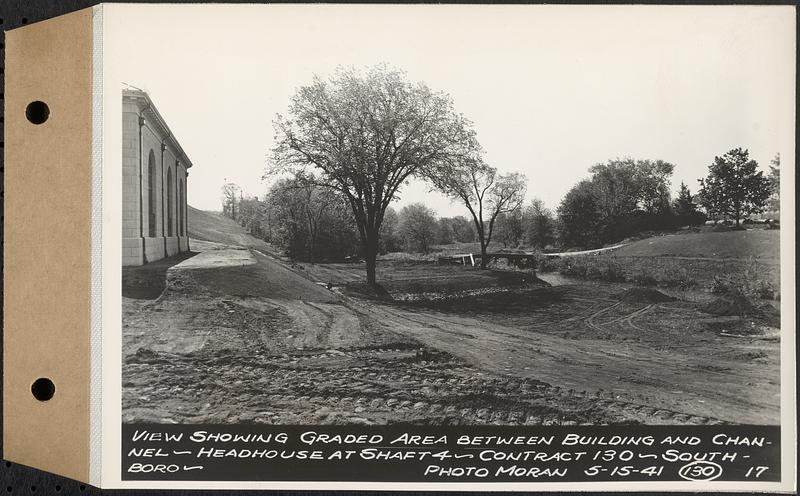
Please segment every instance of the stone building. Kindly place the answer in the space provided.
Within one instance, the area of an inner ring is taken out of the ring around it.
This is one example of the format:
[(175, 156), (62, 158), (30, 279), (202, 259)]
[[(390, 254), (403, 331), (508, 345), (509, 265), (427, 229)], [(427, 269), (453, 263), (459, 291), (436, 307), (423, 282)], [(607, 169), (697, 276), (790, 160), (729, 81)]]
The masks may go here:
[(140, 265), (190, 250), (187, 229), (187, 202), (186, 198), (188, 171), (192, 164), (146, 92), (136, 90), (123, 90), (123, 190), (122, 207), (123, 265)]

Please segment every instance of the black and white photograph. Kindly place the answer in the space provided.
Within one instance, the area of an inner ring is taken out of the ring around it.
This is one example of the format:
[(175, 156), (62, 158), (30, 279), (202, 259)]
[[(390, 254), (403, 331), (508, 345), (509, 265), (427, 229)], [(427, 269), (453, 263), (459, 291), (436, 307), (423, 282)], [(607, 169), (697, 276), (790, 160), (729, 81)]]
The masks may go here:
[(51, 485), (61, 490), (168, 490), (578, 492), (752, 492), (796, 494), (796, 309), (795, 224), (797, 13), (795, 5), (113, 3), (51, 14), (14, 13), (3, 40), (4, 167), (3, 440), (7, 486), (46, 490), (52, 478), (20, 483), (17, 474), (32, 470), (72, 480)]
[(794, 328), (782, 328), (781, 235), (794, 224), (792, 196), (794, 144), (794, 10), (779, 7), (511, 6), (225, 6), (162, 6), (129, 10), (115, 46), (118, 80), (108, 81), (122, 105), (121, 156), (122, 424), (510, 426), (781, 425), (781, 347)]

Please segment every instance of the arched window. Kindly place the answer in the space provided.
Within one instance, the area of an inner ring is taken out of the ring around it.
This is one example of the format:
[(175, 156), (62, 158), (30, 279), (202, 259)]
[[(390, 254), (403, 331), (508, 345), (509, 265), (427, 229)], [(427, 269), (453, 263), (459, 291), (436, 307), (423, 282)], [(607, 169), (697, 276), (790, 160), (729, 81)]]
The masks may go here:
[(150, 150), (148, 160), (148, 237), (156, 237), (156, 175), (155, 156), (153, 150)]
[(172, 171), (170, 167), (167, 174), (167, 216), (168, 236), (173, 236), (173, 198), (172, 175)]

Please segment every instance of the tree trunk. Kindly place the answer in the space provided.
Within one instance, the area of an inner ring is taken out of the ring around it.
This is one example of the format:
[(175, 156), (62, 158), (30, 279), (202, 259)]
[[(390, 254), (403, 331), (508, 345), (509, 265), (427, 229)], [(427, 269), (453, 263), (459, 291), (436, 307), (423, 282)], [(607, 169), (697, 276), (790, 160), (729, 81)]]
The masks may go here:
[(481, 269), (485, 269), (487, 268), (488, 260), (486, 256), (487, 251), (487, 247), (486, 244), (482, 238), (480, 242), (481, 246)]
[(314, 227), (310, 227), (310, 259), (311, 263), (316, 263), (316, 253), (317, 237), (318, 229), (315, 225)]
[(377, 283), (376, 276), (376, 259), (378, 250), (377, 233), (368, 233), (364, 245), (364, 249), (366, 265), (367, 279), (367, 284), (374, 287)]
[(734, 205), (735, 221), (735, 227), (737, 227), (738, 228), (740, 224), (741, 210), (740, 206), (737, 204)]

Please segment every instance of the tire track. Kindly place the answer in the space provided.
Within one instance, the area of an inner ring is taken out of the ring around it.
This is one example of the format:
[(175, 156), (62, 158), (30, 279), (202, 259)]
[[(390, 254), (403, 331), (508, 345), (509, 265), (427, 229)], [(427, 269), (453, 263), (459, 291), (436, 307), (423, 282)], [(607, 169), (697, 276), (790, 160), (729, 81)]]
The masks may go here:
[(584, 322), (591, 328), (598, 331), (602, 332), (605, 330), (593, 321), (597, 318), (597, 317), (610, 310), (619, 306), (624, 302), (619, 301), (594, 313), (587, 318)]
[(646, 332), (646, 330), (637, 326), (633, 323), (633, 319), (642, 316), (648, 312), (657, 305), (655, 304), (650, 304), (638, 312), (635, 312), (626, 318), (625, 323), (635, 330), (642, 332)]
[[(536, 381), (508, 376), (492, 376), (476, 375), (476, 370), (453, 361), (437, 361), (422, 360), (406, 363), (406, 367), (387, 367), (385, 362), (345, 368), (334, 373), (327, 367), (296, 367), (288, 362), (265, 371), (266, 363), (231, 361), (225, 356), (220, 363), (208, 362), (201, 364), (185, 359), (163, 361), (164, 357), (154, 361), (172, 371), (195, 366), (204, 379), (187, 385), (181, 392), (194, 398), (203, 396), (223, 399), (230, 394), (245, 394), (253, 398), (246, 408), (257, 416), (261, 410), (270, 411), (281, 410), (286, 416), (301, 411), (315, 411), (322, 406), (358, 416), (390, 414), (395, 418), (418, 421), (447, 418), (454, 422), (507, 425), (585, 425), (609, 423), (609, 418), (592, 414), (599, 408), (616, 418), (660, 423), (706, 425), (723, 423), (717, 419), (692, 415), (664, 408), (655, 408), (623, 398), (612, 392), (565, 389)], [(393, 354), (404, 351), (417, 357), (427, 351), (423, 348), (404, 350), (397, 348), (382, 348), (374, 351)], [(218, 379), (227, 375), (237, 376), (246, 385), (232, 388), (228, 381)], [(129, 364), (126, 369), (153, 370), (149, 363)], [(342, 357), (338, 352), (306, 355), (312, 357)], [(433, 365), (449, 366), (448, 371), (428, 369)], [(166, 387), (161, 393), (168, 396), (173, 393)], [(487, 394), (490, 400), (475, 400)], [(125, 408), (137, 408), (128, 404), (131, 400), (126, 400)], [(360, 349), (356, 353), (367, 353), (372, 350)], [(257, 376), (252, 380), (247, 379), (250, 374)], [(122, 389), (132, 388), (127, 383)], [(290, 355), (282, 359), (297, 358)]]
[(643, 315), (653, 308), (656, 304), (650, 304), (646, 306), (628, 314), (624, 315), (620, 317), (604, 323), (601, 325), (608, 325), (617, 323), (623, 321), (629, 323), (631, 319), (638, 316)]

